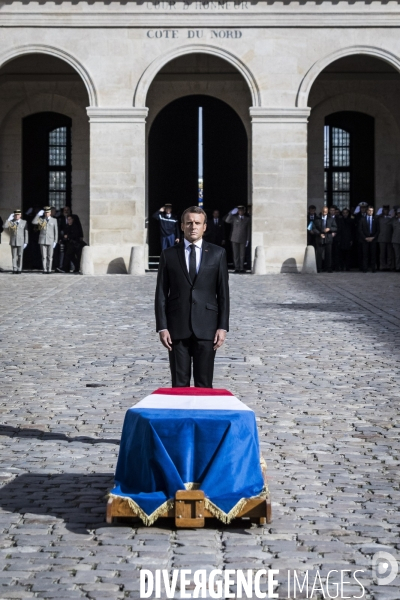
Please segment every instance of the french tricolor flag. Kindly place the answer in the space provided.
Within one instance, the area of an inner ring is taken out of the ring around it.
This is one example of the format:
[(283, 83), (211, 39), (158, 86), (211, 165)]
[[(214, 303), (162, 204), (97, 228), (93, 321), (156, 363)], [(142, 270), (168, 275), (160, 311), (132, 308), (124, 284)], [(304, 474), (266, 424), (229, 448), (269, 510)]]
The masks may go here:
[(178, 490), (191, 489), (203, 489), (210, 510), (225, 522), (229, 522), (237, 513), (244, 499), (257, 497), (266, 493), (260, 465), (260, 454), (255, 415), (253, 411), (230, 392), (224, 389), (194, 388), (159, 388), (128, 410), (125, 417), (115, 478), (115, 486), (110, 496), (125, 497), (147, 525), (151, 524), (173, 500)]

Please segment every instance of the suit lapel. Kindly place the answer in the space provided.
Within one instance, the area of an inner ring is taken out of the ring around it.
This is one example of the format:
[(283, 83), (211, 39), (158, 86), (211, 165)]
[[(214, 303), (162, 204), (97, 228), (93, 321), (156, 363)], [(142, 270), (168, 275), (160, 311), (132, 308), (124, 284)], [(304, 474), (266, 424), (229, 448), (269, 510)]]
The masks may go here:
[(183, 243), (177, 247), (177, 251), (180, 264), (185, 276), (190, 284), (191, 286), (192, 284), (188, 271), (185, 259), (185, 244)]
[(197, 275), (197, 280), (201, 274), (203, 270), (203, 267), (208, 265), (210, 258), (209, 243), (204, 240), (204, 238), (203, 237), (202, 252), (202, 256), (199, 271)]

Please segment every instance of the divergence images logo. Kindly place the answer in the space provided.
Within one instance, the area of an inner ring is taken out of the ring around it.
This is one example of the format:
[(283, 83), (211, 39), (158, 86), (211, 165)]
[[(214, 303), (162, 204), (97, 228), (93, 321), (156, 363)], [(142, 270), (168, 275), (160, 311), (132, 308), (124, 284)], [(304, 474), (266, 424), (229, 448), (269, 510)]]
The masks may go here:
[(372, 558), (372, 563), (373, 577), (378, 585), (388, 585), (393, 582), (397, 575), (398, 571), (398, 564), (396, 560), (393, 555), (387, 552), (381, 551), (374, 554)]

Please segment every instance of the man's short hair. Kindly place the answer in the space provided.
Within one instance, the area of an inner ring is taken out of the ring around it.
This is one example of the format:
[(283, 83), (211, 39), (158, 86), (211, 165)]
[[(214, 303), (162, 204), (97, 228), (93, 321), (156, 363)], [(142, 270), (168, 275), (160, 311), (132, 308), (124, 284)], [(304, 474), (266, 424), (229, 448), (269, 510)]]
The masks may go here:
[(204, 217), (204, 223), (207, 223), (207, 216), (204, 210), (198, 206), (193, 206), (188, 208), (182, 213), (181, 220), (182, 224), (184, 221), (185, 215), (188, 213), (202, 214)]
[(374, 210), (374, 206), (370, 205), (369, 205), (367, 209), (367, 210), (372, 209)]
[(307, 208), (312, 209), (316, 210), (316, 206), (314, 205), (309, 205), (310, 206)]

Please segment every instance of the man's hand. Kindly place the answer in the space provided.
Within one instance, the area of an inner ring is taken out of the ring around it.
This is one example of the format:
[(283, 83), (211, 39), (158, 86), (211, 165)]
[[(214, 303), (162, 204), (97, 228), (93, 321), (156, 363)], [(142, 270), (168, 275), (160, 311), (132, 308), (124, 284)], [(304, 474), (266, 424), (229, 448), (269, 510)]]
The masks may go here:
[(319, 236), (323, 239), (325, 239), (325, 235), (323, 234), (322, 234)]
[(25, 250), (27, 246), (27, 243), (24, 243), (23, 249)]
[(53, 248), (54, 250), (57, 244), (57, 242), (54, 242), (53, 244)]
[(213, 349), (216, 350), (221, 347), (225, 340), (226, 336), (226, 331), (222, 329), (218, 329), (216, 332), (214, 339), (214, 345)]
[(164, 212), (165, 211), (165, 207), (164, 206), (160, 208), (159, 211), (160, 212)]
[(230, 213), (231, 214), (233, 215), (238, 213), (238, 208), (235, 208), (231, 210)]
[(172, 342), (169, 331), (168, 330), (164, 330), (159, 332), (159, 334), (160, 340), (164, 347), (166, 347), (170, 352), (172, 349)]
[(40, 217), (44, 215), (44, 210), (40, 210), (37, 215), (37, 216), (41, 216)]
[(374, 240), (374, 237), (368, 237), (364, 239), (366, 240), (364, 241), (371, 242)]
[(178, 244), (179, 244), (180, 240), (178, 237), (176, 240), (175, 238), (175, 243)]
[(336, 235), (337, 234), (332, 232), (332, 237), (335, 237)]
[(12, 221), (14, 218), (14, 213), (11, 213), (7, 220), (10, 221)]
[(330, 228), (325, 228), (324, 231), (326, 233), (328, 233), (330, 230)]

